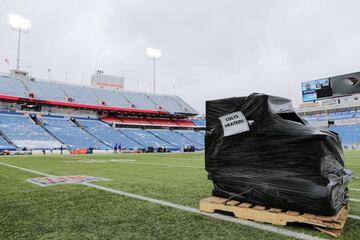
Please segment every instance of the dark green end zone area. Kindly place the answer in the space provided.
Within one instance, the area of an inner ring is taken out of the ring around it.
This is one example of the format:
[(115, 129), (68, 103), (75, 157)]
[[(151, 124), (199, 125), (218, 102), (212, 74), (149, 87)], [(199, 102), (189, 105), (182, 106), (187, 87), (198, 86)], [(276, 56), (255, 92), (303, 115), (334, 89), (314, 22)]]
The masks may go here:
[[(42, 187), (25, 181), (30, 178), (40, 177), (39, 175), (0, 165), (0, 239), (290, 239), (281, 235), (184, 211), (126, 197), (81, 185), (62, 185), (47, 187)], [(192, 207), (197, 207), (199, 200), (209, 196), (211, 191), (211, 183), (207, 180), (204, 168), (204, 156), (201, 152), (193, 154), (132, 154), (110, 155), (76, 156), (38, 156), (0, 157), (0, 162), (6, 163), (54, 175), (88, 175), (106, 178), (111, 181), (93, 182), (94, 184)], [(360, 239), (360, 221), (349, 218), (342, 239)], [(346, 153), (346, 165), (355, 172), (360, 172), (360, 152), (353, 151)], [(290, 226), (283, 229), (307, 234), (324, 238), (331, 238), (314, 230), (310, 227), (298, 226)], [(360, 216), (360, 203), (351, 202), (351, 214)], [(354, 189), (360, 189), (360, 179), (355, 179), (350, 187)], [(351, 198), (360, 199), (360, 191), (350, 191)], [(133, 162), (117, 161), (121, 159), (137, 160)]]

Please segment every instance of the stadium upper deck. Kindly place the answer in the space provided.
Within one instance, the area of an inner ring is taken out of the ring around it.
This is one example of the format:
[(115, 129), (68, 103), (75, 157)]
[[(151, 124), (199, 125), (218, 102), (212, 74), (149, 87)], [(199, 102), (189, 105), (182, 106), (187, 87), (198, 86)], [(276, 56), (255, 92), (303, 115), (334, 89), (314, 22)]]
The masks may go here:
[(192, 145), (196, 151), (204, 148), (204, 134), (201, 130), (205, 128), (205, 121), (193, 121), (187, 118), (197, 115), (196, 111), (187, 103), (179, 97), (174, 95), (158, 95), (121, 91), (114, 91), (97, 88), (33, 79), (29, 80), (0, 74), (0, 150), (17, 150), (26, 149), (30, 150), (53, 149), (70, 149), (84, 148), (107, 151), (113, 149), (115, 145), (119, 145), (122, 149), (131, 150), (145, 150), (149, 148), (159, 149), (164, 148), (168, 151), (178, 151)]
[(306, 119), (310, 125), (320, 128), (326, 128), (339, 134), (343, 146), (347, 149), (360, 149), (360, 95), (358, 94), (348, 96), (336, 97), (319, 101), (310, 102), (301, 104), (298, 113)]
[(46, 105), (70, 107), (89, 109), (95, 109), (113, 111), (121, 111), (139, 113), (178, 115), (193, 116), (197, 114), (196, 110), (178, 96), (174, 95), (156, 95), (145, 93), (139, 93), (124, 91), (121, 92), (94, 88), (87, 86), (81, 86), (55, 82), (50, 82), (36, 79), (26, 80), (17, 79), (4, 75), (0, 77), (0, 99), (4, 100), (19, 101), (29, 101)]

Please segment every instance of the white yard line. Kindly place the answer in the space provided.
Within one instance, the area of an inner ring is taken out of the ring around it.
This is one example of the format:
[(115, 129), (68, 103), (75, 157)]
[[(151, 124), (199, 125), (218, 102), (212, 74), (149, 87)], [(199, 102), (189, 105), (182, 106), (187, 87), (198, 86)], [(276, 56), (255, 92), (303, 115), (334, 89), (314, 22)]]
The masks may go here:
[[(205, 159), (203, 158), (194, 158), (188, 157), (190, 158), (186, 158), (180, 157), (182, 158), (177, 157), (173, 157), (172, 159), (171, 157), (171, 160), (175, 160), (186, 161), (200, 161)], [(169, 158), (168, 158), (162, 157), (164, 158), (156, 158), (159, 160), (169, 160)]]
[[(79, 161), (64, 160), (63, 162), (76, 162), (83, 163), (81, 162), (88, 163), (97, 163), (97, 162), (101, 163), (106, 161), (110, 162), (114, 162), (128, 164), (136, 164), (147, 165), (160, 166), (173, 167), (192, 168), (201, 169), (205, 169), (205, 167), (199, 166), (182, 165), (178, 164), (167, 164), (155, 163), (151, 163), (139, 162), (135, 160), (133, 161), (129, 161), (133, 159), (123, 159), (126, 160), (128, 161), (121, 161), (122, 159), (110, 159), (106, 160), (96, 159), (87, 158), (69, 157), (65, 157), (67, 158), (62, 157), (62, 159), (78, 159)], [(60, 157), (56, 157), (54, 158), (58, 158)]]
[(350, 198), (350, 201), (356, 202), (360, 202), (360, 199), (358, 199)]
[(88, 183), (83, 184), (100, 190), (101, 190), (128, 197), (144, 201), (150, 202), (156, 204), (173, 208), (206, 216), (218, 219), (235, 223), (267, 231), (283, 235), (300, 239), (322, 239), (317, 237), (280, 228), (269, 225), (262, 224), (250, 221), (243, 220), (236, 218), (219, 214), (213, 213), (209, 213), (201, 212), (199, 209), (165, 201), (126, 192)]
[(0, 165), (2, 165), (13, 168), (28, 172), (33, 173), (39, 175), (50, 177), (54, 177), (54, 175), (49, 174), (33, 170), (26, 168), (19, 167), (14, 165), (7, 164), (2, 162), (0, 162)]
[(137, 160), (129, 159), (111, 159), (103, 160), (97, 159), (92, 160), (88, 159), (90, 160), (80, 160), (82, 161), (76, 160), (65, 160), (61, 162), (68, 163), (110, 163), (114, 162), (118, 163), (119, 161), (119, 163), (126, 162), (134, 162)]
[[(158, 166), (173, 167), (190, 168), (200, 169), (204, 169), (204, 167), (198, 166), (181, 165), (173, 164), (162, 164), (150, 163), (138, 162), (122, 161), (121, 162), (117, 162), (117, 163), (128, 164), (134, 164), (147, 165)], [(76, 161), (80, 163), (83, 161)], [(87, 160), (82, 160), (85, 161)], [(64, 162), (66, 162), (65, 160)], [(111, 162), (110, 160), (109, 162)]]
[(360, 189), (349, 188), (349, 190), (354, 191), (360, 191)]
[(355, 219), (356, 220), (360, 220), (360, 216), (356, 215), (353, 215), (349, 214), (348, 217), (349, 218)]
[[(205, 169), (205, 167), (199, 166), (182, 165), (178, 164), (169, 164), (153, 163), (149, 163), (134, 161), (118, 161), (118, 163), (131, 164), (136, 164), (149, 165), (158, 166), (175, 167), (190, 168), (201, 169)], [(82, 160), (77, 162), (81, 163), (83, 161), (89, 161), (94, 160), (94, 163), (96, 163), (96, 161), (102, 161), (99, 159), (100, 160), (88, 158), (70, 157), (63, 157), (51, 156), (55, 158), (70, 159), (75, 159)], [(112, 161), (117, 160), (116, 159), (110, 159), (106, 161), (112, 162)], [(71, 162), (75, 162), (73, 161), (68, 161)], [(122, 159), (117, 159), (119, 160), (121, 160)], [(66, 162), (67, 160), (63, 161)], [(113, 160), (111, 161), (109, 160)]]
[(204, 171), (205, 167), (199, 166), (180, 165), (174, 164), (160, 164), (152, 163), (136, 162), (122, 162), (120, 163), (129, 164), (138, 164), (149, 165), (158, 166), (175, 167), (190, 168), (203, 169)]
[[(310, 240), (319, 240), (323, 238), (321, 238), (302, 233), (297, 232), (277, 227), (271, 225), (258, 223), (250, 221), (243, 220), (236, 218), (224, 215), (213, 213), (208, 213), (202, 212), (196, 208), (181, 205), (174, 203), (148, 197), (130, 193), (101, 186), (90, 183), (81, 183), (83, 185), (104, 191), (139, 200), (149, 202), (163, 206), (169, 207), (180, 210), (193, 213), (198, 214), (217, 219), (251, 227), (261, 230), (267, 231), (278, 234), (299, 239)], [(24, 171), (40, 175), (47, 176), (54, 176), (49, 174), (48, 174), (29, 169), (16, 166), (0, 162), (0, 165), (2, 165)]]
[(180, 165), (174, 164), (162, 164), (152, 163), (136, 162), (121, 162), (119, 163), (128, 164), (137, 164), (148, 165), (159, 166), (174, 167), (191, 168), (201, 169), (205, 169), (205, 167), (199, 166)]

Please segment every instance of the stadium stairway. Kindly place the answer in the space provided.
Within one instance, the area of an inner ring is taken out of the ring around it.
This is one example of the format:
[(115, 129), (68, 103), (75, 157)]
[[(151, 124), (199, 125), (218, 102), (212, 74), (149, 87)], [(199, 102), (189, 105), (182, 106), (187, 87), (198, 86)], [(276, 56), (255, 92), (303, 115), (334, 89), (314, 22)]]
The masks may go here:
[(196, 143), (203, 147), (201, 148), (204, 149), (204, 140), (205, 134), (201, 132), (190, 131), (186, 130), (176, 130), (177, 133), (180, 134), (191, 141)]
[(117, 130), (119, 131), (128, 137), (139, 143), (140, 143), (147, 148), (148, 147), (153, 147), (156, 149), (160, 147), (163, 147), (171, 151), (176, 151), (180, 149), (176, 146), (172, 144), (167, 142), (145, 130), (134, 128), (118, 128)]
[(0, 150), (16, 150), (18, 147), (3, 133), (0, 129)]
[(69, 121), (69, 119), (62, 117), (47, 116), (43, 116), (40, 120), (43, 122), (45, 127), (51, 132), (55, 135), (71, 149), (82, 148), (93, 148), (97, 150), (109, 150), (112, 148), (107, 145), (103, 143), (96, 138), (95, 138), (82, 129), (76, 126), (73, 122)]
[(29, 150), (46, 149), (55, 149), (59, 148), (62, 144), (54, 138), (32, 120), (26, 115), (18, 113), (5, 113), (0, 115), (0, 129), (5, 137), (6, 136), (9, 142), (21, 149), (25, 148)]
[(75, 125), (76, 126), (81, 129), (87, 133), (92, 136), (100, 142), (104, 144), (105, 145), (106, 145), (111, 148), (113, 148), (113, 146), (104, 141), (91, 132), (86, 129), (88, 128), (83, 127), (77, 120), (76, 118), (70, 118), (70, 121), (74, 123)]
[(113, 128), (106, 123), (101, 121), (97, 119), (92, 119), (76, 118), (77, 123), (79, 124), (90, 133), (100, 139), (108, 145), (112, 146), (113, 147), (120, 144), (122, 149), (127, 149), (131, 150), (138, 149), (143, 149), (145, 148), (142, 144), (135, 141), (126, 136), (122, 133)]
[(157, 130), (146, 130), (149, 132), (160, 139), (169, 143), (179, 148), (180, 149), (184, 148), (186, 146), (194, 146), (196, 150), (204, 149), (202, 148), (204, 147), (200, 144), (191, 140), (190, 139), (185, 137), (181, 134), (175, 131), (165, 130), (159, 129), (155, 129)]
[(60, 143), (64, 145), (63, 147), (67, 148), (65, 143), (63, 142), (55, 135), (44, 126), (43, 122), (39, 120), (36, 116), (37, 115), (31, 116), (30, 114), (30, 119), (34, 121), (35, 124), (39, 126), (50, 135), (55, 139), (60, 142)]

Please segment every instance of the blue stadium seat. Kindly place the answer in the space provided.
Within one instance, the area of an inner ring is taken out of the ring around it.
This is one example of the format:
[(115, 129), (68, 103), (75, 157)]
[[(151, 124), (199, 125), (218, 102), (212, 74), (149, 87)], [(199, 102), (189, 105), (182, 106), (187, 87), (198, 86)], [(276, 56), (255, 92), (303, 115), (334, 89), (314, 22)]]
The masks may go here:
[(81, 148), (89, 148), (91, 147), (95, 149), (106, 150), (112, 149), (98, 140), (80, 128), (76, 126), (67, 119), (65, 118), (46, 117), (42, 117), (41, 120), (45, 125), (46, 128), (56, 136), (56, 137), (69, 146), (70, 149)]
[(310, 121), (317, 121), (317, 116), (315, 115), (307, 115), (303, 118), (305, 118), (305, 120)]
[(342, 144), (343, 145), (352, 145), (360, 141), (360, 125), (345, 125), (343, 126), (333, 126), (329, 127), (330, 130), (335, 132), (339, 134)]
[(126, 108), (130, 108), (131, 106), (129, 103), (119, 91), (112, 91), (103, 89), (95, 88), (90, 89), (93, 91), (95, 95), (97, 95), (100, 100), (104, 102), (107, 106), (118, 107)]
[(95, 136), (100, 139), (104, 142), (113, 147), (117, 144), (121, 144), (121, 148), (124, 149), (131, 149), (129, 150), (138, 149), (142, 149), (145, 147), (140, 144), (134, 141), (126, 136), (120, 132), (114, 129), (105, 123), (98, 120), (89, 120), (77, 119), (77, 122), (81, 124), (85, 129)]
[(1, 135), (0, 137), (0, 151), (5, 150), (16, 150), (16, 148), (12, 145), (7, 142)]
[(355, 117), (356, 113), (354, 112), (333, 112), (326, 114), (308, 115), (304, 117), (307, 121), (325, 121), (329, 120), (330, 121), (346, 119), (350, 119)]
[(158, 110), (154, 102), (144, 93), (126, 92), (121, 92), (121, 93), (130, 103), (134, 105), (135, 108), (142, 109), (154, 110)]
[(33, 94), (34, 92), (34, 96), (36, 99), (47, 100), (59, 101), (63, 102), (67, 101), (66, 98), (64, 91), (60, 88), (58, 84), (44, 81), (40, 81), (34, 80), (36, 81), (24, 81), (24, 82), (28, 88)]
[(161, 107), (161, 110), (169, 111), (168, 112), (173, 114), (176, 113), (186, 113), (185, 108), (180, 105), (179, 103), (175, 102), (173, 98), (171, 96), (163, 95), (151, 95), (149, 94), (150, 99), (154, 102), (156, 103), (156, 105)]
[(346, 119), (353, 118), (355, 114), (354, 112), (345, 112), (341, 114), (341, 119)]
[(20, 80), (5, 76), (0, 76), (0, 94), (12, 96), (27, 97), (29, 93), (33, 93), (35, 99), (46, 100), (50, 100), (64, 102), (68, 102), (71, 97), (73, 103), (101, 106), (101, 105), (125, 108), (132, 108), (148, 110), (162, 110), (171, 113), (186, 113), (197, 114), (196, 110), (179, 97), (175, 95), (152, 95), (144, 93), (120, 91), (114, 91), (77, 85), (73, 85), (57, 82), (51, 82), (43, 80)]
[[(161, 129), (162, 130), (155, 129), (157, 130), (147, 130), (151, 133), (162, 139), (167, 142), (171, 143), (171, 144), (176, 146), (180, 149), (181, 149), (186, 146), (195, 146), (196, 149), (199, 150), (203, 149), (204, 147), (200, 142), (194, 141), (190, 138), (189, 138), (182, 134), (176, 131), (165, 130)], [(188, 131), (183, 131), (186, 132)]]
[(194, 142), (196, 142), (202, 146), (203, 149), (205, 145), (204, 140), (205, 133), (204, 131), (200, 131), (182, 130), (177, 130), (175, 131)]
[(62, 144), (54, 138), (41, 127), (39, 125), (35, 125), (35, 123), (27, 117), (22, 115), (12, 114), (7, 115), (3, 114), (0, 114), (0, 129), (14, 144), (20, 148), (35, 149), (49, 149), (60, 148)]
[(185, 109), (187, 113), (198, 114), (196, 110), (193, 108), (181, 98), (175, 95), (170, 96), (172, 99)]
[(92, 105), (96, 105), (100, 106), (101, 102), (95, 94), (91, 90), (91, 88), (83, 86), (70, 85), (66, 84), (61, 84), (60, 86), (66, 94), (69, 97), (73, 98), (74, 102), (74, 103), (87, 104)]
[(121, 128), (117, 130), (119, 131), (135, 141), (140, 143), (146, 147), (155, 147), (153, 148), (163, 147), (171, 151), (179, 150), (179, 148), (155, 136), (149, 132), (145, 130), (133, 128)]
[(193, 123), (198, 126), (206, 126), (206, 120), (204, 119), (205, 120), (195, 119), (191, 121), (193, 122)]
[(27, 97), (26, 90), (24, 85), (21, 80), (11, 78), (2, 76), (0, 76), (0, 94), (3, 95), (15, 96), (22, 97)]

